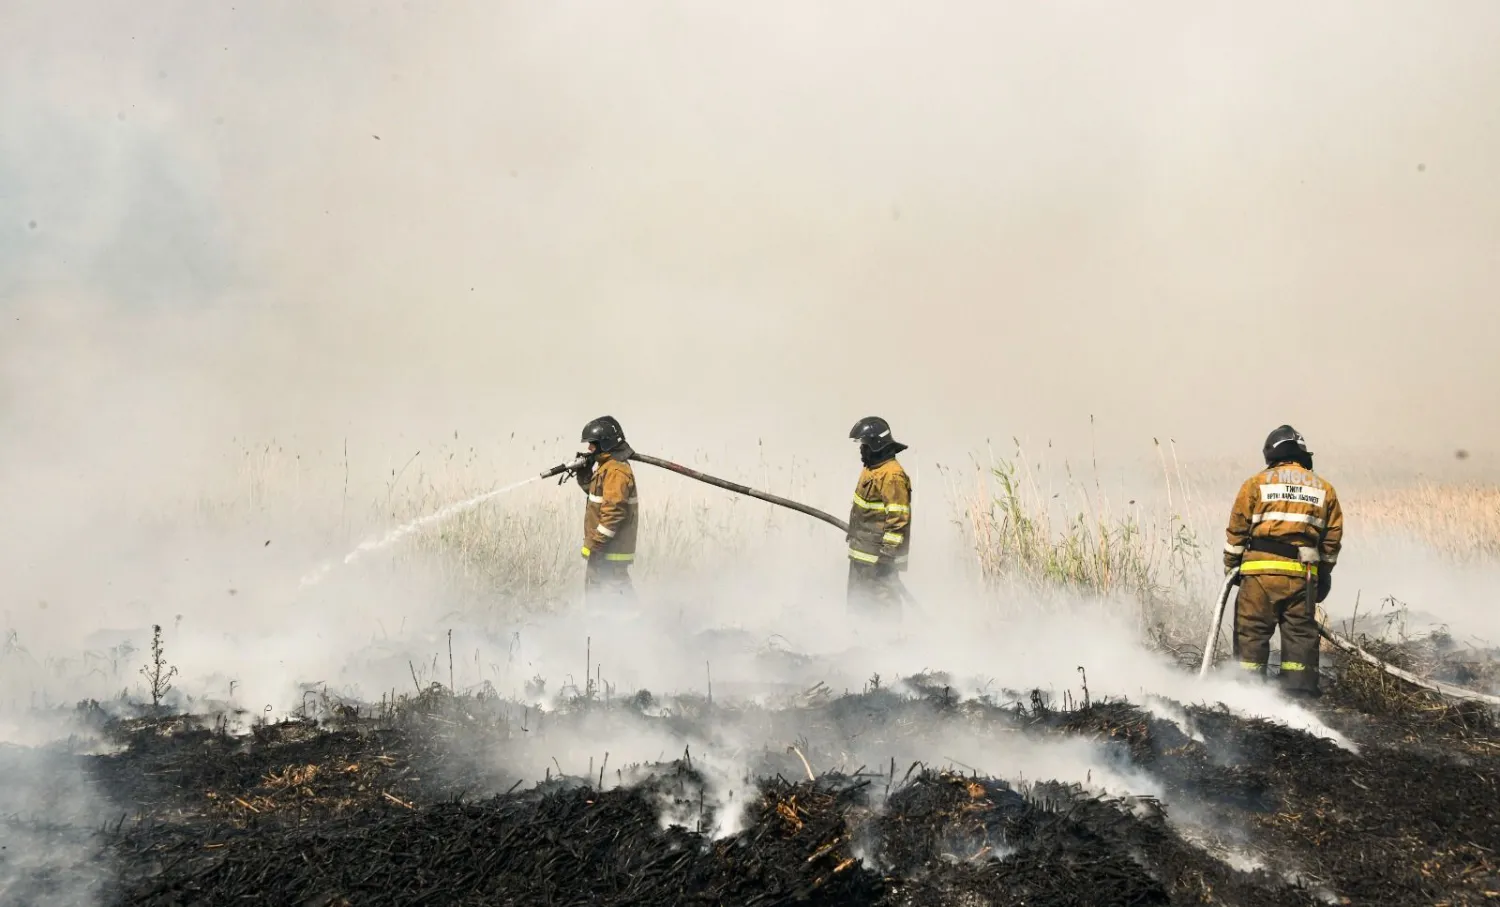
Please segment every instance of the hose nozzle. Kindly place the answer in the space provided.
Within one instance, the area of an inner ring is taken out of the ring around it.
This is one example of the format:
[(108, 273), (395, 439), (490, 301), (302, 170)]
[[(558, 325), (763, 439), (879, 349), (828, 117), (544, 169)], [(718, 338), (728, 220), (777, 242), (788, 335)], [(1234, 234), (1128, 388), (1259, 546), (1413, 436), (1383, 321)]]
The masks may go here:
[(572, 474), (587, 465), (589, 461), (589, 456), (582, 455), (571, 462), (560, 464), (541, 474), (543, 479), (565, 473)]

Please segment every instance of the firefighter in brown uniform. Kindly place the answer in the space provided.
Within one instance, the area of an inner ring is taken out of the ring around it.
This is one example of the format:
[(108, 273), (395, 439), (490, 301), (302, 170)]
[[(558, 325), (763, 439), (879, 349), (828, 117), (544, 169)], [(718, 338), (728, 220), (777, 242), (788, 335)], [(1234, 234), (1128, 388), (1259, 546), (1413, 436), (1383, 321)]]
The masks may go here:
[(1302, 436), (1292, 427), (1284, 424), (1269, 434), (1262, 451), (1268, 468), (1245, 480), (1236, 498), (1226, 527), (1225, 570), (1239, 567), (1242, 576), (1235, 617), (1235, 650), (1242, 670), (1265, 676), (1272, 634), (1279, 627), (1281, 635), (1281, 667), (1279, 679), (1283, 691), (1295, 695), (1319, 696), (1319, 637), (1314, 606), (1328, 596), (1343, 537), (1343, 514), (1333, 486), (1313, 472), (1312, 456)]
[(898, 574), (906, 570), (909, 551), (912, 491), (909, 476), (895, 457), (908, 447), (894, 440), (890, 427), (883, 418), (867, 417), (857, 422), (848, 436), (858, 443), (863, 467), (856, 486), (849, 522), (848, 536), (850, 567), (848, 586), (848, 606), (855, 613), (891, 618), (899, 617), (904, 591)]
[(587, 494), (582, 555), (586, 559), (585, 582), (585, 601), (592, 602), (608, 599), (631, 601), (635, 597), (628, 569), (634, 560), (637, 535), (637, 494), (633, 469), (628, 461), (631, 453), (620, 424), (610, 416), (604, 416), (589, 422), (582, 431), (581, 441), (588, 444), (587, 462), (575, 471), (575, 478)]

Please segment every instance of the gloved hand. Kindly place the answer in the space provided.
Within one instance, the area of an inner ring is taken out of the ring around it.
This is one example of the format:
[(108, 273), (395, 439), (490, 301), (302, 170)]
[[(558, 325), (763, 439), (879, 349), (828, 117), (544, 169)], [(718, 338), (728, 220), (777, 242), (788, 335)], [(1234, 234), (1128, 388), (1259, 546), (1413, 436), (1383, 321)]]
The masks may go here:
[(1327, 597), (1331, 589), (1331, 572), (1324, 571), (1319, 573), (1318, 582), (1318, 587), (1315, 602), (1321, 604)]
[(585, 462), (572, 472), (580, 488), (587, 491), (591, 482), (595, 464), (592, 454), (580, 454), (585, 457)]

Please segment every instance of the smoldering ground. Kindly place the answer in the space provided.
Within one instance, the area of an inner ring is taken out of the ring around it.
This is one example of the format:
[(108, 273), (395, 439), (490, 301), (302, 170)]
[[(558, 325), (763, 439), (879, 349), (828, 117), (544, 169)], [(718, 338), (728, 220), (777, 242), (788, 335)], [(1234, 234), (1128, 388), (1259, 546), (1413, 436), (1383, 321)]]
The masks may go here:
[[(746, 701), (691, 693), (675, 696), (534, 686), (522, 694), (547, 702), (548, 709), (481, 696), (454, 698), (439, 686), (414, 692), (388, 713), (384, 703), (362, 716), (336, 694), (315, 696), (306, 713), (325, 722), (321, 728), (299, 721), (258, 727), (241, 742), (173, 721), (93, 725), (129, 749), (94, 761), (90, 774), (130, 808), (173, 819), (134, 825), (118, 843), (131, 902), (156, 903), (188, 890), (227, 896), (247, 884), (287, 886), (287, 897), (307, 897), (329, 887), (362, 900), (378, 898), (366, 875), (375, 865), (347, 850), (355, 835), (376, 855), (414, 821), (426, 829), (422, 861), (447, 859), (436, 842), (498, 809), (500, 824), (470, 841), (501, 841), (484, 863), (511, 895), (558, 873), (548, 868), (528, 882), (519, 877), (538, 820), (555, 829), (536, 841), (544, 854), (558, 833), (593, 852), (588, 830), (607, 820), (622, 850), (588, 865), (609, 866), (639, 850), (640, 821), (694, 827), (731, 850), (713, 856), (718, 866), (755, 866), (757, 849), (807, 824), (813, 837), (787, 846), (808, 851), (777, 858), (783, 867), (859, 858), (930, 896), (957, 883), (938, 861), (922, 871), (925, 849), (999, 860), (970, 881), (1011, 891), (1037, 861), (1064, 876), (1083, 865), (1115, 867), (1082, 884), (1091, 892), (1114, 871), (1149, 888), (1166, 884), (1181, 897), (1202, 891), (1208, 871), (1214, 890), (1258, 892), (1247, 903), (1295, 903), (1305, 896), (1274, 879), (1295, 870), (1341, 894), (1358, 895), (1399, 876), (1402, 886), (1434, 884), (1400, 874), (1403, 857), (1382, 864), (1388, 878), (1375, 883), (1356, 869), (1359, 848), (1392, 856), (1401, 845), (1377, 824), (1392, 784), (1413, 784), (1411, 755), (1380, 744), (1365, 758), (1296, 731), (1182, 703), (1153, 703), (1164, 721), (1124, 704), (1092, 703), (1052, 710), (1043, 699), (1018, 707), (964, 698), (956, 678), (930, 673), (843, 696), (823, 686)], [(1333, 785), (1371, 793), (1340, 796), (1332, 821), (1359, 824), (1361, 844), (1313, 856), (1276, 832), (1287, 811), (1309, 809), (1299, 770), (1282, 771), (1286, 762), (1322, 765), (1316, 797)], [(849, 815), (847, 831), (837, 833), (816, 786), (769, 792), (755, 777), (831, 771), (842, 768), (873, 793), (874, 819)], [(268, 875), (288, 846), (339, 858), (313, 862), (340, 870)], [(1148, 794), (1122, 811), (1048, 782), (1031, 788), (1032, 779), (1075, 779), (1085, 791)], [(1238, 876), (1187, 841), (1274, 867), (1269, 875)], [(516, 788), (540, 768), (549, 780), (535, 792), (487, 802), (484, 791)], [(1037, 805), (984, 778), (984, 765), (998, 765)], [(963, 777), (935, 778), (917, 768), (932, 759), (961, 765)], [(570, 884), (577, 893), (624, 880), (587, 872)], [(1082, 865), (1068, 853), (1070, 839), (1106, 848)], [(1471, 806), (1444, 806), (1470, 836)], [(481, 798), (455, 815), (452, 790)], [(672, 884), (643, 869), (631, 885)], [(725, 651), (701, 638), (689, 640), (711, 658)], [(156, 870), (136, 859), (142, 852), (162, 855)], [(551, 819), (523, 815), (536, 808), (565, 811)], [(415, 894), (408, 872), (390, 883)], [(659, 763), (682, 745), (676, 770)], [(1426, 830), (1426, 812), (1405, 819)], [(1405, 759), (1394, 776), (1380, 766)], [(1151, 794), (1168, 804), (1166, 823)], [(782, 650), (768, 659), (777, 666), (791, 653)], [(1117, 846), (1134, 854), (1119, 865)]]
[[(975, 4), (920, 11), (856, 6), (598, 10), (568, 4), (403, 8), (133, 6), (129, 15), (81, 1), (7, 4), (0, 96), (0, 190), (7, 222), (0, 271), (0, 481), (7, 505), (0, 565), (22, 603), (49, 602), (50, 623), (116, 624), (123, 573), (195, 572), (183, 517), (223, 508), (248, 523), (229, 544), (337, 555), (309, 526), (352, 534), (344, 511), (413, 495), (411, 481), (442, 445), (478, 452), (494, 483), (564, 457), (570, 431), (603, 410), (623, 418), (639, 448), (680, 457), (702, 450), (751, 478), (762, 460), (802, 460), (805, 498), (844, 500), (850, 464), (842, 426), (875, 409), (896, 422), (929, 502), (937, 464), (959, 462), (991, 435), (1118, 464), (1170, 436), (1192, 457), (1253, 452), (1270, 424), (1299, 421), (1333, 467), (1351, 451), (1476, 452), (1464, 469), (1491, 462), (1485, 424), (1464, 414), (1493, 409), (1492, 359), (1477, 348), (1498, 317), (1485, 298), (1500, 202), (1487, 163), (1496, 138), (1482, 105), (1496, 82), (1494, 9), (1479, 3), (1444, 12), (1331, 4), (1281, 27), (1290, 7), (1230, 13), (1167, 3), (1125, 15), (1077, 6), (1045, 10)], [(1316, 393), (1292, 402), (1239, 393), (1220, 365), (1251, 310), (1256, 324), (1329, 336)], [(274, 518), (257, 458), (268, 443), (292, 457)], [(872, 344), (892, 350), (878, 388), (864, 384)], [(238, 585), (263, 567), (241, 551)], [(934, 528), (949, 514), (925, 505), (917, 519)], [(1419, 287), (1423, 311), (1414, 330), (1407, 305)]]
[[(180, 600), (187, 613), (161, 630), (173, 688), (163, 702), (170, 710), (197, 713), (208, 723), (239, 728), (292, 713), (328, 718), (345, 705), (369, 710), (425, 693), (433, 684), (511, 696), (502, 737), (438, 733), (422, 746), (434, 759), (419, 772), (434, 789), (451, 784), (479, 795), (556, 773), (627, 785), (636, 775), (605, 776), (607, 770), (689, 754), (704, 778), (698, 797), (714, 817), (713, 834), (736, 833), (759, 774), (789, 765), (793, 750), (809, 772), (925, 762), (1016, 780), (1061, 781), (1095, 791), (1166, 797), (1160, 781), (1142, 773), (1108, 746), (1076, 739), (1031, 739), (1009, 728), (931, 717), (919, 709), (894, 724), (882, 716), (923, 692), (898, 680), (936, 665), (952, 674), (942, 682), (944, 701), (988, 695), (998, 711), (1040, 686), (1048, 703), (1156, 691), (1182, 702), (1224, 700), (1244, 715), (1266, 714), (1341, 740), (1314, 718), (1264, 692), (1219, 682), (1202, 689), (1141, 646), (1130, 624), (1107, 610), (1126, 603), (1075, 602), (1029, 616), (954, 595), (932, 600), (949, 618), (924, 625), (916, 612), (902, 629), (868, 625), (843, 616), (838, 582), (793, 581), (792, 570), (756, 587), (752, 577), (777, 575), (758, 562), (715, 583), (659, 576), (641, 581), (645, 605), (631, 613), (563, 612), (485, 622), (466, 617), (454, 592), (421, 565), (359, 561), (331, 574), (299, 600), (287, 599), (292, 577), (192, 607), (192, 594)], [(118, 689), (140, 702), (150, 681), (149, 634), (126, 627), (97, 636), (93, 660), (50, 655), (6, 658), (8, 689), (29, 685), (29, 703), (42, 707), (97, 695), (106, 713), (129, 718), (139, 707), (100, 695)], [(883, 686), (886, 698), (837, 718), (800, 716), (787, 706)], [(680, 698), (721, 704), (707, 719), (675, 720)], [(599, 716), (566, 717), (584, 695), (607, 706)], [(798, 539), (770, 562), (796, 566)], [(655, 690), (659, 705), (649, 696), (632, 709), (642, 690)], [(664, 822), (684, 807), (665, 804)]]
[(66, 745), (24, 747), (0, 741), (0, 826), (3, 830), (3, 841), (0, 845), (0, 899), (9, 904), (46, 905), (78, 905), (95, 903), (111, 879), (109, 869), (100, 859), (100, 846), (95, 833), (105, 822), (121, 818), (110, 799), (97, 791), (95, 779), (89, 777)]
[[(1169, 821), (1140, 841), (1157, 814), (1141, 803), (1127, 847), (1213, 867), (1194, 840), (1216, 853), (1247, 854), (1284, 874), (1309, 864), (1258, 829), (1254, 817), (1274, 795), (1257, 768), (1291, 747), (1299, 760), (1359, 752), (1321, 720), (1259, 689), (1220, 681), (1201, 686), (1140, 645), (1123, 602), (1054, 602), (1052, 612), (1038, 612), (1033, 602), (940, 600), (948, 618), (886, 630), (839, 617), (837, 601), (767, 595), (738, 577), (676, 589), (668, 576), (641, 583), (649, 605), (636, 615), (564, 611), (496, 627), (441, 619), (447, 603), (429, 575), (382, 569), (379, 577), (359, 577), (379, 563), (361, 561), (327, 580), (332, 601), (354, 599), (388, 631), (358, 623), (356, 611), (321, 613), (306, 603), (293, 624), (251, 595), (234, 628), (205, 656), (190, 632), (197, 615), (167, 630), (167, 659), (187, 665), (171, 707), (202, 713), (203, 730), (138, 721), (92, 727), (128, 749), (93, 762), (91, 772), (127, 812), (175, 810), (181, 821), (218, 823), (253, 813), (258, 828), (331, 809), (328, 821), (380, 823), (391, 808), (413, 816), (461, 790), (476, 798), (545, 778), (550, 792), (587, 785), (649, 802), (652, 827), (675, 822), (735, 848), (766, 837), (764, 792), (757, 777), (835, 771), (870, 773), (894, 794), (890, 828), (861, 830), (855, 856), (908, 877), (926, 845), (902, 836), (931, 779), (908, 782), (920, 763), (1041, 785), (1039, 797), (1071, 817), (1071, 801), (1045, 784), (1070, 781), (1086, 792), (1143, 795), (1167, 803)], [(246, 872), (264, 872), (288, 837), (261, 831), (232, 845), (228, 863), (202, 862), (201, 834), (148, 823), (120, 833), (122, 885), (149, 904), (160, 886), (209, 884), (227, 896)], [(1038, 854), (1022, 824), (991, 841), (983, 828), (937, 830), (930, 846), (963, 854), (986, 852), (1011, 868), (1063, 858)], [(261, 696), (277, 696), (271, 717), (305, 715), (327, 723), (322, 730), (301, 722), (258, 727), (242, 738), (221, 735), (224, 707), (248, 710), (228, 720), (253, 723)], [(677, 756), (698, 774), (685, 787), (646, 780), (653, 767)], [(187, 834), (200, 845), (159, 875), (129, 854), (179, 851)], [(1144, 702), (1159, 718), (1100, 702), (1118, 692)], [(1275, 718), (1264, 726), (1192, 705), (1223, 700), (1239, 715)], [(1331, 856), (1311, 876), (1344, 891), (1348, 876), (1328, 876)], [(65, 861), (44, 864), (42, 876), (75, 882)], [(449, 699), (447, 686), (514, 699)], [(908, 677), (929, 656), (950, 671)], [(695, 608), (674, 614), (660, 604), (690, 595)], [(287, 876), (295, 893), (331, 883)], [(134, 715), (128, 702), (103, 702), (104, 714)], [(1270, 885), (1229, 875), (1225, 884), (1258, 885)], [(1109, 811), (1088, 821), (1118, 822)], [(82, 736), (96, 720), (85, 710)], [(799, 790), (803, 804), (823, 802)]]
[[(1179, 703), (1223, 703), (1246, 717), (1269, 717), (1349, 746), (1342, 736), (1308, 713), (1265, 690), (1227, 681), (1198, 682), (1143, 646), (1130, 623), (1096, 603), (1061, 604), (1048, 613), (1018, 614), (954, 597), (931, 601), (949, 616), (935, 621), (914, 610), (901, 627), (882, 626), (850, 618), (835, 597), (768, 596), (736, 582), (719, 589), (700, 582), (690, 587), (692, 610), (660, 607), (675, 600), (671, 583), (645, 584), (646, 606), (612, 614), (571, 609), (500, 624), (441, 619), (442, 599), (416, 582), (395, 584), (335, 580), (334, 597), (358, 600), (359, 610), (322, 609), (310, 603), (294, 620), (250, 596), (234, 622), (213, 622), (202, 612), (164, 629), (165, 662), (175, 669), (168, 707), (224, 718), (237, 725), (346, 702), (373, 709), (375, 703), (421, 693), (433, 684), (470, 692), (491, 690), (516, 702), (513, 721), (542, 723), (582, 695), (624, 702), (646, 690), (660, 697), (687, 695), (750, 709), (743, 715), (674, 730), (662, 722), (633, 723), (628, 714), (603, 723), (570, 724), (492, 754), (489, 782), (506, 785), (556, 770), (586, 776), (583, 765), (655, 762), (689, 748), (714, 767), (715, 784), (737, 790), (759, 765), (759, 753), (816, 737), (818, 754), (837, 754), (839, 768), (921, 760), (959, 765), (998, 777), (1058, 780), (1136, 794), (1160, 794), (1154, 782), (1132, 774), (1105, 752), (1077, 741), (1055, 744), (986, 735), (964, 726), (934, 727), (922, 736), (866, 745), (857, 732), (801, 727), (784, 717), (772, 723), (765, 712), (805, 698), (890, 688), (899, 698), (914, 694), (900, 679), (941, 671), (954, 702), (984, 696), (999, 706), (1028, 703), (1035, 689), (1051, 704), (1111, 697), (1160, 698), (1162, 716), (1194, 732)], [(6, 661), (13, 685), (30, 684), (32, 704), (65, 703), (118, 690), (140, 700), (149, 688), (149, 632), (124, 630), (105, 639), (116, 652), (89, 660)], [(132, 714), (122, 703), (104, 703), (115, 714)]]

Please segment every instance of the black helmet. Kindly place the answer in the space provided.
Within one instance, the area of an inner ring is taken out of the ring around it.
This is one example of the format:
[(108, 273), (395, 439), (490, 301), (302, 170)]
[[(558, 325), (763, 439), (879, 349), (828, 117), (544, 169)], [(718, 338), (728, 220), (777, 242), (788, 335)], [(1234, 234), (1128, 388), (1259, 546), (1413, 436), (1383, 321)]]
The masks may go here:
[(1281, 425), (1267, 436), (1263, 449), (1263, 455), (1268, 466), (1276, 462), (1290, 461), (1297, 462), (1310, 469), (1312, 452), (1308, 449), (1304, 437), (1290, 425)]
[(623, 430), (619, 422), (610, 416), (602, 416), (591, 421), (584, 426), (581, 435), (581, 442), (594, 444), (602, 451), (613, 451), (625, 442)]
[(849, 438), (858, 442), (860, 446), (874, 453), (883, 453), (889, 448), (895, 447), (897, 452), (905, 449), (905, 445), (901, 445), (893, 438), (890, 426), (883, 418), (871, 416), (860, 420), (850, 429)]

